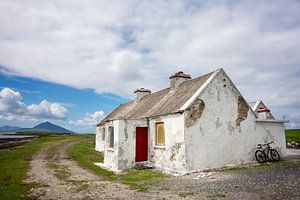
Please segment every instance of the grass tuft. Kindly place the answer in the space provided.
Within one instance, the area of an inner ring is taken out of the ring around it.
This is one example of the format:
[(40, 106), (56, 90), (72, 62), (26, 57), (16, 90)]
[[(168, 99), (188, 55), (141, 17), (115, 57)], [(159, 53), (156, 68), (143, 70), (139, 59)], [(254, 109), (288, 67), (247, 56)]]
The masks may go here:
[(157, 171), (147, 169), (145, 170), (134, 170), (121, 174), (117, 175), (112, 172), (102, 168), (94, 165), (95, 162), (103, 162), (103, 154), (99, 153), (100, 152), (95, 151), (95, 136), (92, 136), (79, 143), (73, 145), (69, 147), (68, 151), (71, 157), (81, 166), (91, 171), (107, 180), (116, 181), (126, 184), (135, 189), (139, 191), (146, 191), (148, 186), (156, 184), (164, 178), (168, 176)]
[(85, 168), (108, 180), (114, 180), (117, 178), (116, 177), (113, 172), (106, 170), (95, 165), (93, 164), (96, 162), (103, 162), (103, 155), (95, 150), (95, 146), (94, 142), (95, 136), (88, 136), (87, 139), (79, 143), (72, 145), (68, 148), (68, 152), (72, 159), (76, 161), (80, 166)]

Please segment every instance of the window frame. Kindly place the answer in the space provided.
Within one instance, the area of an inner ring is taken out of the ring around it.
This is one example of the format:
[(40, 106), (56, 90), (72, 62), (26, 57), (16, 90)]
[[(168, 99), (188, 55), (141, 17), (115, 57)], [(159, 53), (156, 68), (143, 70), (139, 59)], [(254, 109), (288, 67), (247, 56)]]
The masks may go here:
[[(155, 125), (155, 146), (158, 147), (165, 147), (165, 142), (166, 144), (165, 137), (165, 133), (164, 122), (156, 122)], [(158, 143), (158, 126), (159, 124), (162, 125), (163, 131), (163, 143)]]
[(108, 147), (110, 148), (114, 148), (114, 126), (109, 126), (108, 128), (109, 136)]
[(101, 141), (105, 141), (105, 134), (106, 130), (105, 127), (102, 127), (102, 130)]

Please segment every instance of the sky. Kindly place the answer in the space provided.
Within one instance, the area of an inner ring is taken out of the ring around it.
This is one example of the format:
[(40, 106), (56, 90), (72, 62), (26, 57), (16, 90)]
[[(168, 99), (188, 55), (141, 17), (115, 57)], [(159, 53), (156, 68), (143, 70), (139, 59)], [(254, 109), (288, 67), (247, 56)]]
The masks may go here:
[(78, 132), (95, 132), (95, 124), (117, 106), (133, 98), (134, 89), (144, 87), (155, 91), (168, 87), (169, 83), (168, 76), (177, 71), (183, 71), (196, 77), (222, 67), (231, 78), (248, 102), (263, 100), (276, 118), (281, 119), (284, 115), (290, 122), (286, 124), (287, 128), (300, 128), (300, 0), (275, 0), (271, 2), (266, 0), (196, 0), (160, 0), (146, 1), (128, 0), (124, 1), (76, 0), (52, 0), (48, 1), (28, 0), (1, 0), (0, 8), (0, 125), (13, 125), (28, 127), (44, 121), (49, 121)]

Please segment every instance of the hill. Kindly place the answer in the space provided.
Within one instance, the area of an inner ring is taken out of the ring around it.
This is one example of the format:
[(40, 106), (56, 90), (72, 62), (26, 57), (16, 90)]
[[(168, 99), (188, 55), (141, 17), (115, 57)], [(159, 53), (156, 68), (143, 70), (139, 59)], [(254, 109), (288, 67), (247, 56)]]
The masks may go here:
[(43, 130), (47, 131), (46, 130), (54, 132), (69, 133), (73, 133), (73, 132), (62, 127), (51, 123), (47, 121), (43, 123), (41, 123), (39, 124), (34, 127), (32, 128), (34, 129)]
[(0, 132), (47, 132), (52, 133), (50, 132), (57, 133), (75, 133), (71, 131), (60, 126), (54, 124), (47, 121), (42, 123), (41, 123), (37, 125), (32, 128), (24, 128), (9, 126), (4, 126), (0, 127)]
[(6, 126), (8, 125), (0, 127), (0, 132), (13, 132), (18, 130), (22, 128), (14, 126)]

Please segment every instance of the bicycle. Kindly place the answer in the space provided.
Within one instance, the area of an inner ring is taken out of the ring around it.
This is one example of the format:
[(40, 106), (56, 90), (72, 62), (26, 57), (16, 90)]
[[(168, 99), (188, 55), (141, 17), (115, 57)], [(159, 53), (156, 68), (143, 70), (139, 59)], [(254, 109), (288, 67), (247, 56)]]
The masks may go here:
[[(256, 160), (260, 163), (266, 163), (268, 159), (271, 157), (273, 161), (278, 162), (280, 161), (280, 156), (278, 152), (269, 145), (275, 142), (268, 142), (270, 143), (262, 144), (258, 144), (257, 151), (256, 149), (255, 156)], [(264, 148), (263, 150), (263, 146), (267, 146)], [(270, 154), (270, 157), (269, 156)]]

